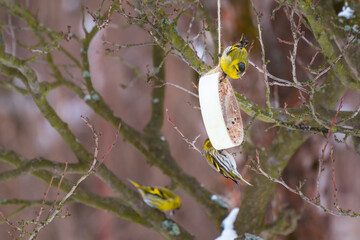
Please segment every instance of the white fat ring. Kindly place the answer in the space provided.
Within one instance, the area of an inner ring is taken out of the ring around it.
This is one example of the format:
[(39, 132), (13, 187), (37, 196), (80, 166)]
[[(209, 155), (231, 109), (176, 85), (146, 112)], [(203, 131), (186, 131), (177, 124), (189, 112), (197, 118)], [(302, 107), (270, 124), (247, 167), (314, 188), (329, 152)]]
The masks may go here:
[[(206, 131), (211, 142), (214, 148), (218, 150), (225, 149), (237, 146), (241, 144), (243, 140), (243, 126), (239, 108), (230, 82), (223, 76), (221, 72), (218, 72), (202, 76), (199, 81), (199, 97), (201, 112)], [(222, 77), (221, 81), (218, 79)]]

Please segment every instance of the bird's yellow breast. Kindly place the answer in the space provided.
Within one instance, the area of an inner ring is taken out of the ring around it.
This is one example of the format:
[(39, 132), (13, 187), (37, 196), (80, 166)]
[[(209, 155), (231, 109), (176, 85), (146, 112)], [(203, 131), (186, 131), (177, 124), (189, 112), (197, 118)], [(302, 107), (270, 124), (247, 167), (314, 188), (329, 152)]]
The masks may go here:
[[(240, 48), (232, 46), (228, 46), (224, 51), (221, 57), (220, 62), (222, 70), (231, 78), (236, 79), (240, 78), (245, 72), (247, 68), (248, 64), (248, 56), (247, 52), (245, 48)], [(242, 64), (243, 69), (239, 69), (239, 63), (243, 63)]]

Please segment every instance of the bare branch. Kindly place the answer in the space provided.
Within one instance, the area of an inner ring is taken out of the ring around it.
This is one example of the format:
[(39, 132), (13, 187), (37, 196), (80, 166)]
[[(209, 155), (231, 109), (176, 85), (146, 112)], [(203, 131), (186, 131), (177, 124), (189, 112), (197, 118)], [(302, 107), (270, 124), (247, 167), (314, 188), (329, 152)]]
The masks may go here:
[(261, 48), (262, 62), (263, 66), (262, 68), (264, 77), (264, 81), (266, 88), (266, 102), (270, 116), (274, 115), (273, 114), (271, 109), (270, 96), (270, 87), (268, 79), (268, 75), (265, 73), (268, 73), (267, 66), (267, 62), (265, 56), (265, 49), (262, 37), (261, 19), (262, 15), (262, 14), (256, 11), (253, 1), (251, 1), (252, 7), (257, 17), (257, 26), (259, 37), (258, 39), (260, 43)]
[(77, 188), (81, 182), (85, 180), (90, 174), (92, 174), (95, 169), (96, 165), (98, 161), (99, 145), (99, 138), (100, 136), (96, 131), (94, 127), (89, 121), (87, 117), (85, 117), (81, 116), (81, 117), (85, 122), (88, 127), (92, 130), (94, 137), (95, 147), (94, 154), (94, 158), (88, 171), (88, 172), (79, 178), (76, 183), (71, 189), (62, 199), (57, 205), (55, 210), (42, 222), (39, 222), (39, 216), (37, 219), (38, 224), (36, 226), (33, 231), (30, 235), (29, 240), (35, 239), (39, 232), (41, 230), (46, 226), (51, 223), (54, 219), (62, 210), (62, 208), (65, 203), (74, 193)]
[(197, 151), (202, 155), (204, 155), (202, 151), (197, 148), (195, 144), (197, 140), (200, 136), (201, 135), (196, 136), (194, 140), (192, 142), (187, 138), (185, 136), (178, 128), (173, 121), (172, 121), (168, 112), (168, 109), (166, 109), (167, 117), (168, 120), (172, 125), (176, 131), (180, 134), (182, 138), (189, 146), (191, 148)]
[(355, 212), (353, 211), (340, 209), (337, 211), (332, 210), (321, 204), (319, 201), (313, 200), (304, 195), (304, 194), (301, 190), (301, 189), (303, 185), (304, 184), (300, 183), (299, 187), (295, 189), (286, 184), (283, 179), (280, 178), (278, 179), (271, 176), (267, 173), (261, 168), (259, 156), (259, 153), (256, 149), (256, 161), (257, 162), (253, 161), (255, 167), (254, 171), (264, 176), (271, 181), (277, 183), (281, 185), (291, 192), (298, 195), (299, 196), (306, 202), (315, 207), (331, 215), (338, 216), (345, 216), (349, 217), (360, 218), (360, 213)]
[(335, 164), (334, 151), (334, 147), (335, 146), (331, 145), (330, 156), (332, 164), (332, 178), (334, 193), (334, 207), (339, 210), (340, 208), (338, 202), (338, 190), (336, 185), (335, 176)]
[(321, 174), (324, 170), (323, 163), (324, 165), (324, 157), (325, 151), (327, 147), (330, 137), (331, 132), (336, 120), (337, 116), (341, 109), (342, 107), (343, 99), (342, 97), (339, 106), (332, 123), (328, 131), (328, 132), (324, 147), (323, 147), (320, 158), (319, 159), (319, 163), (317, 179), (316, 184), (317, 182), (316, 189), (316, 194), (315, 198), (318, 199), (319, 202), (321, 202), (320, 195), (320, 180)]

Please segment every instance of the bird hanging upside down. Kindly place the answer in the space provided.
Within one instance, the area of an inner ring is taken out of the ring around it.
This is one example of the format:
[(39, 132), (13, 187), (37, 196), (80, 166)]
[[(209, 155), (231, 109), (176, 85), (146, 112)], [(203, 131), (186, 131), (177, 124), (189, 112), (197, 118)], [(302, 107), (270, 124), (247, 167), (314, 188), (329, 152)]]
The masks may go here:
[(237, 183), (237, 180), (240, 180), (247, 184), (252, 186), (250, 183), (245, 180), (237, 170), (237, 168), (235, 160), (232, 155), (225, 150), (216, 150), (211, 143), (209, 139), (205, 139), (207, 140), (204, 143), (203, 150), (205, 154), (206, 159), (208, 163), (213, 169), (221, 174), (225, 177), (230, 179)]
[(227, 47), (223, 52), (221, 56), (220, 62), (222, 70), (231, 78), (236, 79), (240, 78), (244, 75), (246, 70), (247, 70), (248, 64), (248, 54), (246, 49), (245, 48), (248, 44), (249, 43), (245, 38), (244, 34), (243, 34), (239, 42), (232, 46)]

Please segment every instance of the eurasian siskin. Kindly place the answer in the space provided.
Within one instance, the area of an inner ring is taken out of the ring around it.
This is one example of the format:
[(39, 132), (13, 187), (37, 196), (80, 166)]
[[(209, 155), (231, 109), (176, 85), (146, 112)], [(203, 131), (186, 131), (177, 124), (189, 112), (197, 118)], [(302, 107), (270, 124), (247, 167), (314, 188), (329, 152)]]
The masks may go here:
[(216, 150), (212, 145), (209, 139), (207, 139), (204, 143), (203, 150), (205, 154), (206, 159), (209, 165), (216, 171), (220, 173), (225, 177), (230, 179), (237, 183), (237, 179), (238, 179), (249, 185), (252, 185), (245, 180), (244, 180), (240, 173), (237, 170), (237, 168), (235, 160), (232, 155), (225, 150)]
[(244, 34), (243, 34), (239, 42), (232, 46), (227, 47), (223, 52), (220, 61), (221, 67), (222, 69), (230, 78), (237, 79), (243, 76), (248, 66), (248, 54), (246, 49), (244, 48), (247, 46), (248, 42), (245, 38)]
[(176, 195), (168, 189), (163, 187), (155, 187), (143, 186), (129, 179), (130, 182), (137, 188), (141, 195), (145, 203), (151, 207), (155, 208), (162, 211), (175, 210), (180, 208), (181, 206), (181, 199)]

